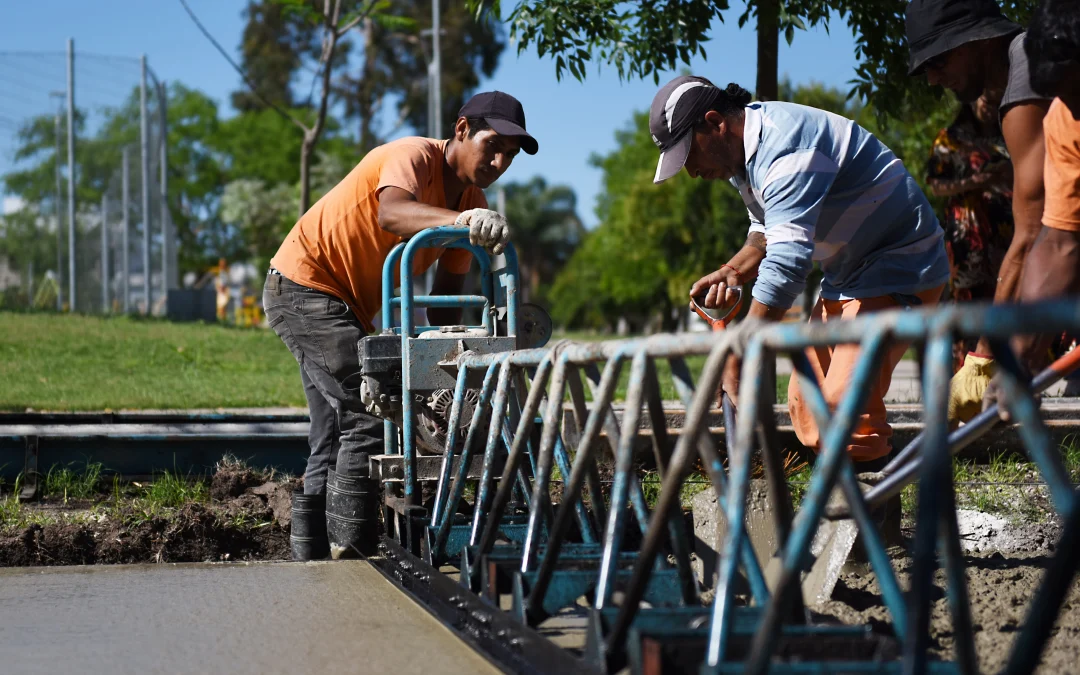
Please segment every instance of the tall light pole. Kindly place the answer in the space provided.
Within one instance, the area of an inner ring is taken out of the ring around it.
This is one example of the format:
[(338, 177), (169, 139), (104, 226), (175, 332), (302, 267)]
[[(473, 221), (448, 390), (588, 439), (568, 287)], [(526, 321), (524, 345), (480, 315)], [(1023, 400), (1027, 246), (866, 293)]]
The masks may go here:
[(68, 168), (68, 228), (69, 238), (68, 242), (69, 290), (69, 311), (75, 312), (76, 307), (76, 300), (75, 219), (76, 207), (75, 200), (76, 170), (75, 166), (74, 91), (74, 40), (69, 38), (67, 48), (67, 146)]
[(431, 94), (433, 110), (433, 138), (442, 138), (441, 116), (442, 112), (441, 83), (441, 50), (440, 43), (441, 31), (440, 0), (432, 0), (432, 42), (433, 56), (431, 65), (432, 75), (432, 90)]
[(143, 268), (145, 313), (150, 316), (152, 309), (152, 292), (150, 194), (149, 190), (150, 180), (148, 123), (147, 106), (147, 75), (146, 56), (142, 55), (140, 59), (141, 69), (140, 92), (140, 131), (142, 210), (143, 234)]

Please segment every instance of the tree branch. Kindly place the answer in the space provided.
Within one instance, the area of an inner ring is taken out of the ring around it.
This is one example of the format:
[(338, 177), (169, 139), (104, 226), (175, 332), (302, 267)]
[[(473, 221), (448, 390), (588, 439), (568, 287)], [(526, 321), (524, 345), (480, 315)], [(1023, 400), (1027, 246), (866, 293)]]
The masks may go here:
[(308, 127), (296, 117), (263, 96), (249, 77), (237, 63), (231, 58), (227, 52), (208, 31), (193, 12), (185, 0), (178, 0), (196, 26), (240, 76), (251, 91), (260, 101), (286, 119), (294, 123), (305, 133), (309, 131)]
[(366, 9), (356, 17), (350, 21), (344, 26), (338, 29), (337, 30), (337, 37), (341, 37), (357, 25), (369, 17), (373, 11), (375, 6), (375, 1), (371, 0), (367, 5)]
[(408, 104), (402, 104), (398, 118), (393, 126), (388, 133), (386, 137), (391, 137), (397, 133), (405, 124), (409, 115), (411, 114), (412, 110)]

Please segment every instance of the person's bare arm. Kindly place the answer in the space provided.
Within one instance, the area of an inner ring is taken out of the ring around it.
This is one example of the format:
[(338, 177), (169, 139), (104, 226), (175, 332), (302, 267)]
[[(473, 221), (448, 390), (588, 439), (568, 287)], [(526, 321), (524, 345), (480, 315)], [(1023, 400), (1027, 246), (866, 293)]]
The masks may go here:
[(982, 189), (993, 184), (996, 178), (993, 173), (982, 172), (962, 179), (928, 179), (928, 186), (932, 194), (937, 197), (951, 197)]
[(767, 242), (765, 235), (760, 232), (750, 232), (742, 248), (727, 264), (737, 269), (744, 282), (753, 279), (757, 276), (757, 271), (766, 254)]
[(766, 238), (761, 232), (751, 232), (742, 248), (720, 269), (699, 279), (690, 289), (690, 297), (705, 297), (704, 307), (711, 308), (730, 305), (735, 300), (734, 292), (728, 292), (729, 289), (739, 286), (756, 277), (758, 268), (766, 255)]
[[(446, 270), (440, 261), (437, 266), (431, 290), (431, 295), (460, 295), (464, 287), (466, 275), (452, 273)], [(428, 307), (427, 312), (428, 323), (433, 326), (456, 325), (460, 324), (462, 319), (462, 308), (448, 308)]]
[[(1043, 178), (1044, 148), (1042, 124), (1048, 105), (1046, 101), (1032, 101), (1015, 105), (1007, 111), (1003, 119), (1002, 131), (1012, 159), (1013, 173), (1013, 202), (1014, 232), (1012, 240), (1000, 267), (994, 299), (994, 303), (1006, 303), (1018, 300), (1020, 281), (1026, 259), (1041, 229), (1044, 195)], [(990, 354), (989, 343), (982, 337), (977, 348), (979, 354)]]
[[(765, 235), (759, 232), (751, 232), (741, 250), (723, 267), (695, 283), (690, 292), (691, 297), (699, 297), (705, 295), (704, 305), (709, 308), (729, 305), (737, 299), (729, 289), (740, 285), (756, 277), (758, 268), (765, 257), (767, 244)], [(731, 355), (726, 363), (722, 380), (722, 387), (736, 404), (738, 397), (741, 359)], [(753, 299), (747, 317), (779, 322), (783, 317), (787, 309), (766, 305)]]
[(378, 221), (381, 229), (403, 238), (408, 238), (423, 230), (441, 226), (453, 226), (460, 213), (452, 210), (420, 203), (413, 194), (401, 188), (391, 186), (383, 188), (379, 194), (379, 202)]

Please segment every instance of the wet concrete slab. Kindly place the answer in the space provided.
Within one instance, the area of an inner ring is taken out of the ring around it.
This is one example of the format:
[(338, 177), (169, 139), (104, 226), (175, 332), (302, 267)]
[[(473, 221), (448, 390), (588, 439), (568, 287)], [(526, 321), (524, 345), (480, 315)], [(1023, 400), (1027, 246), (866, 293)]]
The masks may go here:
[(499, 671), (364, 561), (340, 561), (315, 563), (179, 564), (0, 569), (0, 670), (7, 675), (50, 673), (124, 674), (271, 673), (494, 673)]

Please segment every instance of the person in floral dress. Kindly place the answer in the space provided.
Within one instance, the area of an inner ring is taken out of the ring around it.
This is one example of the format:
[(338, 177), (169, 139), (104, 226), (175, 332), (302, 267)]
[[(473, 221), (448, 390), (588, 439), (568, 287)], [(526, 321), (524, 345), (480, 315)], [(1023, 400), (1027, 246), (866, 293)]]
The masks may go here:
[[(998, 272), (1013, 235), (1012, 194), (1012, 164), (1000, 127), (997, 108), (981, 96), (976, 102), (964, 105), (951, 125), (937, 135), (928, 164), (927, 184), (934, 196), (945, 199), (943, 224), (951, 270), (949, 294), (954, 302), (992, 301), (996, 290)], [(956, 344), (957, 366), (962, 364), (967, 353), (975, 349), (976, 339), (970, 339)]]

